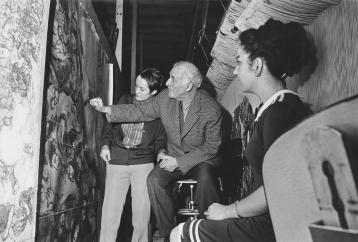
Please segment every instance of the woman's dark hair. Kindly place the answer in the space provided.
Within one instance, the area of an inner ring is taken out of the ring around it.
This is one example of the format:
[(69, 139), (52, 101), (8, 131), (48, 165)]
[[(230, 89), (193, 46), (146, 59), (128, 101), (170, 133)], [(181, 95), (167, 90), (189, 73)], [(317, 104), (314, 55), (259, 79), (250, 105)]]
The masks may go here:
[(272, 75), (281, 80), (284, 81), (286, 76), (291, 76), (299, 72), (301, 69), (308, 61), (311, 57), (312, 51), (311, 44), (308, 39), (306, 32), (300, 24), (294, 22), (284, 23), (276, 20), (270, 19), (265, 24), (256, 29), (249, 29), (241, 33), (239, 37), (242, 47), (249, 55), (250, 60), (253, 61), (255, 58), (260, 57), (264, 59), (267, 66)]
[(164, 77), (162, 73), (158, 70), (154, 68), (147, 68), (140, 73), (140, 77), (147, 81), (147, 82), (149, 89), (151, 92), (157, 90), (158, 92), (156, 93), (158, 93), (162, 90), (164, 82)]

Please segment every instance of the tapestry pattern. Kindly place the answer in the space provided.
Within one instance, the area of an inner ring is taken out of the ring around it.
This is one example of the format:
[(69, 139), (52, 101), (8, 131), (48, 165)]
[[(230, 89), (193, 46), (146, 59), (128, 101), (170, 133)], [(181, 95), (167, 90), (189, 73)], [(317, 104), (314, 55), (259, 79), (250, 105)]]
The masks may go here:
[(107, 57), (90, 19), (80, 2), (73, 0), (63, 1), (57, 0), (53, 26), (51, 53), (48, 63), (49, 73), (49, 81), (47, 89), (46, 118), (45, 153), (41, 164), (42, 168), (38, 241), (96, 241), (100, 195), (99, 188), (99, 181), (101, 166), (98, 156), (97, 142), (103, 126), (103, 117), (91, 108), (88, 101), (91, 97), (102, 95), (101, 86), (104, 65), (109, 61)]
[(0, 24), (1, 28), (0, 37), (0, 195), (0, 242), (32, 240), (35, 235), (37, 179), (40, 142), (40, 129), (43, 94), (43, 79), (46, 45), (46, 34), (49, 3), (38, 0), (22, 0), (18, 1), (2, 0), (0, 4)]

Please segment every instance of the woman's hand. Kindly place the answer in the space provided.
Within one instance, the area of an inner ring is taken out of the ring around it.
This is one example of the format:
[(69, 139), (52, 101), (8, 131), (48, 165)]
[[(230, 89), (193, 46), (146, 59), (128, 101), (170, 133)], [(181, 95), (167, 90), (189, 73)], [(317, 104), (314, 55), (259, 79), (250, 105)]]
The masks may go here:
[(110, 159), (111, 161), (110, 150), (108, 146), (102, 146), (100, 154), (100, 157), (107, 163), (105, 164), (109, 164)]
[(209, 206), (207, 211), (204, 212), (204, 215), (210, 220), (221, 220), (234, 217), (232, 213), (233, 213), (231, 204), (230, 206), (229, 204), (228, 206), (217, 203), (214, 203)]
[(106, 106), (104, 106), (102, 99), (99, 97), (97, 97), (90, 100), (90, 105), (98, 111), (103, 113), (110, 114), (110, 108)]

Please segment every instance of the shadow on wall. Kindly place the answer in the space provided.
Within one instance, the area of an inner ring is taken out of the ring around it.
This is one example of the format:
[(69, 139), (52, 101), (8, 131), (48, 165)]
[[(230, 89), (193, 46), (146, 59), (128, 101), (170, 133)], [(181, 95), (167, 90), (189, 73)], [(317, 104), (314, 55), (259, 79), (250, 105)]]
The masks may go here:
[(241, 179), (243, 162), (241, 158), (241, 140), (233, 136), (233, 118), (229, 112), (224, 108), (222, 108), (223, 115), (222, 128), (222, 143), (219, 152), (222, 162), (218, 174), (221, 180), (222, 192), (221, 203), (228, 204), (235, 200), (239, 198), (238, 187), (239, 189), (239, 183)]
[(316, 69), (319, 60), (317, 58), (317, 49), (315, 45), (314, 39), (311, 33), (307, 32), (308, 37), (310, 45), (309, 44), (311, 55), (311, 57), (307, 63), (302, 69), (299, 73), (290, 78), (286, 79), (287, 88), (293, 91), (298, 92), (299, 87), (303, 87), (305, 83), (309, 81), (312, 75)]
[[(223, 120), (222, 121), (222, 143), (219, 150), (219, 154), (222, 160), (222, 163), (218, 171), (218, 175), (221, 179), (222, 197), (222, 203), (227, 203), (234, 199), (238, 197), (237, 191), (238, 185), (241, 178), (242, 162), (240, 155), (241, 153), (241, 141), (238, 139), (232, 139), (232, 134), (233, 116), (229, 113), (225, 107), (222, 107)], [(204, 77), (202, 88), (210, 94), (213, 98), (217, 99), (218, 94), (214, 86), (208, 77)]]
[(356, 31), (358, 27), (358, 1), (346, 0), (342, 0), (340, 4), (328, 9), (311, 24), (304, 28), (311, 33), (316, 44), (318, 63), (317, 67), (311, 76), (309, 81), (299, 88), (299, 93), (305, 98), (307, 102), (312, 103), (314, 111), (319, 111), (331, 104), (348, 97), (358, 94), (358, 81), (357, 83), (358, 70), (357, 66), (358, 52), (357, 44), (358, 42), (358, 32)]

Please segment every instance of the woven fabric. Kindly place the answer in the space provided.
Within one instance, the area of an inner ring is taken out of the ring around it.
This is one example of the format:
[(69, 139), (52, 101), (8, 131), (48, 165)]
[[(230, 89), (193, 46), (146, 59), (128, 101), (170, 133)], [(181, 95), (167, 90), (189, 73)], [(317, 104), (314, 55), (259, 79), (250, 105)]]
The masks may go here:
[(249, 28), (257, 28), (263, 24), (269, 19), (271, 18), (285, 22), (291, 22), (291, 21), (306, 25), (309, 24), (326, 9), (341, 2), (341, 0), (252, 0), (245, 10), (240, 16), (235, 23), (235, 25), (241, 32)]
[(140, 123), (126, 123), (121, 125), (123, 131), (125, 135), (123, 141), (122, 140), (123, 145), (130, 147), (134, 147), (140, 144), (142, 138), (144, 123), (142, 122)]
[(242, 103), (235, 109), (234, 114), (234, 118), (232, 127), (231, 138), (235, 139), (239, 138), (241, 141), (242, 149), (241, 157), (243, 161), (243, 168), (241, 182), (240, 187), (237, 189), (240, 190), (240, 197), (241, 199), (247, 196), (252, 191), (254, 186), (255, 186), (253, 176), (252, 167), (248, 163), (244, 156), (245, 149), (249, 140), (252, 135), (254, 128), (254, 124), (255, 114), (258, 109), (254, 113), (247, 97), (244, 97)]

